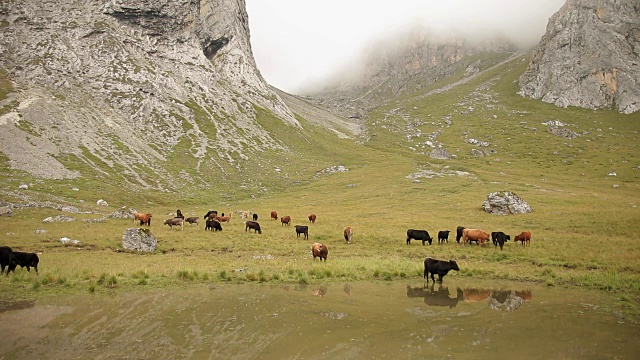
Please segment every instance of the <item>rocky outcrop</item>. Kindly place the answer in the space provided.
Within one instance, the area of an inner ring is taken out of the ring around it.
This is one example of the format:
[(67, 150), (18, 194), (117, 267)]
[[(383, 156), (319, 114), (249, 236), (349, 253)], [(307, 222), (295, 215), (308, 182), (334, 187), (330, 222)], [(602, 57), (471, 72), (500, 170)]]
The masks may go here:
[(533, 211), (527, 202), (512, 192), (506, 191), (496, 192), (488, 194), (487, 199), (482, 204), (482, 206), (486, 212), (499, 215), (519, 214), (528, 213)]
[(545, 34), (534, 51), (528, 68), (519, 81), (521, 95), (538, 99), (563, 107), (576, 106), (593, 109), (612, 109), (627, 114), (640, 110), (640, 3), (636, 0), (567, 0), (564, 6), (550, 18)]
[(289, 126), (300, 127), (292, 112), (263, 79), (256, 67), (250, 44), (248, 21), (244, 0), (203, 0), (199, 1), (145, 0), (108, 0), (98, 1), (48, 0), (8, 0), (0, 2), (0, 75), (7, 78), (12, 88), (0, 90), (0, 131), (3, 135), (0, 150), (7, 157), (12, 168), (26, 171), (38, 177), (61, 179), (79, 177), (83, 169), (107, 176), (115, 167), (125, 181), (149, 187), (161, 187), (190, 180), (178, 171), (167, 170), (167, 162), (185, 155), (193, 159), (194, 176), (207, 178), (227, 167), (235, 167), (250, 154), (273, 150), (286, 152), (287, 146), (258, 123), (257, 113), (264, 110)]
[(128, 228), (123, 235), (122, 240), (122, 247), (128, 250), (144, 252), (154, 252), (156, 248), (157, 244), (157, 238), (153, 235), (151, 233), (149, 229), (135, 228)]

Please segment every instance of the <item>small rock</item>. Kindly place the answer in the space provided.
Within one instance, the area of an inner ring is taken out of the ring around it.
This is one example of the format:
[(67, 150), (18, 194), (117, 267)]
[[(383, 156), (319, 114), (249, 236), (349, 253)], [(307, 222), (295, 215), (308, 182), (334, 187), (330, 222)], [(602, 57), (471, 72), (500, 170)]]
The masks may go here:
[(613, 188), (617, 188), (620, 186), (618, 184), (614, 184), (613, 187)]
[(36, 234), (43, 234), (47, 233), (47, 230), (42, 229), (38, 229), (33, 232)]
[(30, 187), (26, 184), (20, 184), (18, 188), (22, 190), (26, 190)]
[(608, 176), (617, 176), (617, 173), (615, 172), (612, 172), (608, 173)]
[(108, 204), (105, 200), (101, 199), (97, 201), (97, 205), (100, 206), (108, 206)]

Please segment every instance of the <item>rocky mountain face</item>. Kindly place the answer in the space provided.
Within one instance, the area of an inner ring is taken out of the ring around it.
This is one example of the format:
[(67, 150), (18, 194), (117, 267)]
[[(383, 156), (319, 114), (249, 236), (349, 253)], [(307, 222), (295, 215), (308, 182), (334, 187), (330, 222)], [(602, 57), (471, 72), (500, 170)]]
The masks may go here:
[[(423, 27), (417, 27), (408, 32), (395, 34), (392, 38), (384, 39), (370, 45), (363, 55), (360, 63), (348, 67), (323, 84), (309, 84), (307, 93), (323, 106), (334, 109), (342, 115), (357, 119), (372, 106), (377, 104), (381, 101), (401, 94), (420, 90), (442, 79), (452, 76), (458, 71), (465, 70), (465, 76), (470, 76), (508, 56), (516, 51), (515, 46), (504, 39), (496, 38), (480, 41), (473, 41), (461, 36), (436, 34)], [(492, 54), (488, 56), (479, 56), (482, 54)]]
[[(268, 112), (288, 126), (301, 127), (292, 112), (258, 72), (250, 47), (248, 21), (244, 0), (95, 0), (91, 1), (53, 0), (4, 0), (0, 5), (0, 77), (8, 81), (0, 82), (0, 151), (6, 156), (11, 167), (44, 178), (66, 179), (80, 176), (78, 169), (88, 167), (99, 173), (118, 173), (128, 182), (151, 187), (162, 187), (161, 182), (191, 182), (212, 172), (219, 174), (229, 169), (239, 171), (250, 155), (272, 150), (287, 151), (287, 145), (275, 138), (256, 120), (258, 111)], [(168, 170), (170, 163), (183, 166)]]
[(562, 107), (576, 106), (594, 109), (613, 109), (623, 113), (632, 113), (640, 109), (640, 3), (636, 0), (567, 0), (564, 6), (549, 19), (546, 33), (534, 51), (528, 69), (520, 79), (521, 95), (536, 98)]

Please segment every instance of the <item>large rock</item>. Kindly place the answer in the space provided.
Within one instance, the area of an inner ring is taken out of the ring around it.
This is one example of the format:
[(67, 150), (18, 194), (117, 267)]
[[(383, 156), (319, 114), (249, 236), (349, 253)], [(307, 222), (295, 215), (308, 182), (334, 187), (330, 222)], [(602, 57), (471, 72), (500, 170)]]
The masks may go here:
[(528, 213), (533, 211), (531, 206), (513, 192), (503, 191), (501, 192), (495, 192), (488, 194), (487, 199), (482, 204), (482, 206), (488, 213), (501, 215), (516, 214)]
[(0, 208), (0, 216), (12, 216), (13, 214), (13, 212), (10, 206), (3, 206), (1, 207)]
[(562, 107), (575, 106), (593, 109), (612, 109), (624, 113), (632, 113), (640, 109), (640, 66), (638, 66), (638, 55), (640, 51), (640, 8), (637, 0), (568, 0), (562, 8), (549, 19), (546, 32), (534, 52), (527, 71), (520, 78), (520, 95), (536, 98)]
[(154, 252), (156, 248), (157, 244), (157, 238), (153, 235), (151, 233), (149, 229), (135, 228), (128, 228), (123, 235), (122, 240), (122, 244), (123, 248), (130, 250), (146, 252)]

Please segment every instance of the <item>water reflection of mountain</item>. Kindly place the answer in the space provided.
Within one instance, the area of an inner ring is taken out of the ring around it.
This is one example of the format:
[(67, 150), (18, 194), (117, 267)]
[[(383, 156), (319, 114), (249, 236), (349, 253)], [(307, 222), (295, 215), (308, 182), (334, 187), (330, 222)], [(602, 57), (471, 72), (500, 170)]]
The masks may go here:
[(527, 301), (532, 299), (532, 292), (528, 290), (519, 291), (499, 289), (471, 288), (456, 288), (456, 296), (452, 297), (447, 287), (443, 287), (440, 283), (437, 290), (434, 289), (434, 283), (428, 289), (426, 285), (419, 287), (412, 287), (407, 284), (407, 297), (413, 298), (416, 297), (423, 297), (426, 305), (433, 306), (447, 306), (451, 308), (455, 307), (459, 301), (470, 302), (481, 302), (486, 301), (489, 307), (496, 310), (505, 311), (512, 311), (517, 309)]

